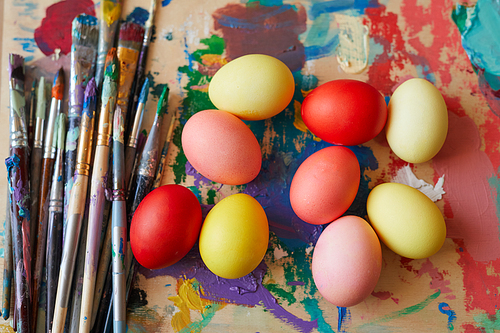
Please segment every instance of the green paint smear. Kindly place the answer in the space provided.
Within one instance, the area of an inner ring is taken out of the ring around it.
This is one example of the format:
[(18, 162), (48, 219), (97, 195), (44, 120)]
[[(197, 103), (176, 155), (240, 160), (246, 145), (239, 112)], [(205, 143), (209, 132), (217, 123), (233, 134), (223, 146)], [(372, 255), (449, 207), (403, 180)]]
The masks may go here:
[(437, 292), (429, 296), (423, 301), (417, 304), (398, 311), (393, 312), (374, 321), (360, 326), (359, 329), (362, 329), (372, 325), (387, 322), (391, 320), (403, 317), (420, 312), (422, 310), (427, 306), (441, 294), (441, 292), (439, 289)]
[(204, 55), (209, 54), (213, 54), (222, 55), (224, 51), (225, 47), (225, 43), (224, 39), (218, 36), (214, 35), (213, 35), (209, 38), (201, 39), (199, 43), (207, 45), (209, 47), (206, 49), (201, 49), (194, 51), (192, 55), (195, 61), (200, 62), (201, 62), (201, 57)]
[(185, 164), (187, 163), (187, 159), (183, 151), (181, 141), (182, 126), (177, 126), (173, 132), (172, 143), (178, 147), (179, 151), (174, 160), (174, 164), (170, 165), (174, 174), (174, 181), (176, 184), (180, 184), (186, 180), (186, 175)]
[(216, 303), (212, 303), (214, 304), (209, 305), (206, 307), (206, 311), (202, 314), (203, 319), (195, 322), (190, 323), (190, 324), (180, 331), (178, 332), (181, 333), (198, 333), (202, 331), (202, 329), (206, 327), (210, 322), (214, 316), (216, 312), (220, 309), (221, 305)]
[(325, 333), (332, 333), (334, 332), (330, 325), (324, 319), (322, 310), (320, 309), (318, 304), (318, 300), (310, 298), (309, 298), (301, 301), (301, 302), (304, 306), (307, 313), (311, 316), (311, 320), (317, 320), (318, 328), (318, 332)]
[(486, 313), (474, 316), (474, 320), (476, 321), (478, 327), (483, 328), (486, 333), (492, 333), (498, 330), (500, 330), (500, 310), (496, 310), (496, 312), (493, 316)]
[(296, 302), (296, 299), (293, 293), (287, 291), (280, 287), (278, 284), (274, 283), (267, 283), (263, 286), (273, 294), (273, 296), (280, 298), (281, 300), (285, 300), (289, 303), (287, 304), (290, 305)]
[(215, 204), (215, 202), (214, 200), (216, 196), (217, 192), (215, 190), (211, 189), (207, 191), (207, 204), (210, 205)]

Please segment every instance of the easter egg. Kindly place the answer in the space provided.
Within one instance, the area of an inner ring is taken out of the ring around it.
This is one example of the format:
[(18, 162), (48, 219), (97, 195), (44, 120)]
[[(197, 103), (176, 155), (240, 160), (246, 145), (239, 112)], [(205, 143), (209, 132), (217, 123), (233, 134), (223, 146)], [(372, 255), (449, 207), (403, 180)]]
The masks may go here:
[(422, 259), (433, 255), (442, 247), (446, 236), (446, 225), (440, 210), (432, 200), (418, 190), (407, 185), (396, 183), (385, 183), (374, 187), (367, 198), (367, 211), (370, 222), (382, 242), (390, 249), (401, 256), (413, 259)]
[(197, 240), (201, 228), (202, 218), (201, 206), (196, 197), (189, 189), (180, 185), (164, 185), (150, 192), (140, 203), (133, 216), (130, 228), (130, 241), (133, 254), (139, 263), (143, 266), (150, 269), (160, 269), (174, 264), (187, 254)]
[(242, 277), (253, 271), (262, 260), (268, 247), (269, 229), (267, 217), (264, 210), (257, 200), (246, 194), (239, 193), (229, 196), (220, 201), (210, 210), (203, 224), (199, 241), (199, 248), (202, 259), (210, 271), (223, 278), (234, 279)]
[(365, 220), (356, 216), (345, 216), (336, 220), (325, 228), (318, 239), (314, 249), (311, 268), (314, 281), (321, 295), (332, 304), (342, 307), (347, 307), (355, 305), (361, 302), (371, 294), (377, 283), (381, 272), (382, 262), (381, 246), (376, 234)]
[(215, 182), (232, 185), (240, 185), (252, 181), (260, 171), (262, 161), (261, 148), (255, 136), (246, 124), (234, 115), (227, 112), (212, 110), (206, 110), (194, 114), (185, 124), (182, 134), (182, 146), (187, 159), (195, 169), (205, 177)]
[(313, 224), (323, 224), (331, 222), (344, 214), (353, 202), (356, 196), (359, 187), (360, 179), (360, 169), (358, 161), (354, 153), (349, 148), (338, 146), (333, 146), (319, 150), (307, 158), (299, 167), (293, 177), (290, 188), (290, 200), (292, 208), (297, 216), (304, 221)]
[(302, 103), (301, 113), (303, 121), (312, 133), (323, 140), (333, 144), (350, 146), (364, 143), (372, 139), (380, 133), (384, 127), (387, 119), (387, 108), (384, 98), (380, 92), (372, 86), (361, 81), (346, 79), (339, 79), (322, 84), (309, 93)]
[(292, 73), (284, 63), (273, 57), (261, 54), (250, 54), (234, 59), (219, 69), (213, 77), (209, 85), (209, 98), (218, 109), (228, 111), (245, 120), (260, 120), (272, 117), (284, 110), (290, 102), (294, 94), (295, 84)]
[(389, 146), (396, 155), (403, 160), (410, 163), (423, 163), (433, 158), (439, 151), (443, 145), (447, 135), (448, 127), (448, 116), (446, 104), (439, 90), (433, 84), (423, 79), (416, 78), (403, 82), (394, 92), (390, 100), (388, 108), (388, 117), (386, 129), (386, 135)]

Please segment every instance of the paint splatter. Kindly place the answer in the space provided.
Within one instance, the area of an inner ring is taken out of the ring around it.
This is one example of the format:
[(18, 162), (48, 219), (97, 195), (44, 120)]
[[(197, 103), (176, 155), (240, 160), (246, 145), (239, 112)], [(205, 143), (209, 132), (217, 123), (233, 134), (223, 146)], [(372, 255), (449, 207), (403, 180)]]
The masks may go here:
[(439, 302), (438, 308), (440, 312), (448, 316), (448, 328), (450, 331), (454, 330), (454, 328), (453, 324), (456, 320), (457, 319), (455, 311), (453, 311), (447, 303), (441, 302), (440, 304)]
[(83, 13), (94, 16), (96, 16), (93, 1), (89, 0), (76, 1), (68, 0), (63, 0), (65, 1), (58, 2), (48, 7), (46, 11), (46, 16), (42, 21), (41, 26), (35, 29), (34, 38), (38, 47), (45, 55), (52, 55), (56, 49), (60, 49), (62, 54), (70, 54), (72, 41), (71, 30), (73, 19), (79, 14)]
[(346, 331), (347, 327), (347, 326), (351, 321), (351, 313), (349, 309), (345, 307), (337, 307), (338, 311), (338, 324), (337, 326), (338, 332), (343, 332), (348, 332), (348, 330)]
[(133, 11), (127, 16), (126, 21), (131, 22), (144, 26), (149, 17), (149, 11), (140, 7), (135, 7)]

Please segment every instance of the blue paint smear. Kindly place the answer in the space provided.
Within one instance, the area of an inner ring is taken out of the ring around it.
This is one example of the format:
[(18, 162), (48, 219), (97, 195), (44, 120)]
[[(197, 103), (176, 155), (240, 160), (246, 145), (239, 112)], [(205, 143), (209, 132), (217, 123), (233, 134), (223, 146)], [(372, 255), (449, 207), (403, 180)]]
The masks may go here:
[(346, 329), (347, 324), (350, 322), (351, 318), (351, 314), (349, 309), (345, 307), (338, 307), (337, 305), (338, 311), (338, 332), (347, 332)]
[(24, 52), (34, 53), (37, 48), (38, 48), (34, 39), (35, 38), (19, 38), (17, 37), (12, 39), (15, 41), (20, 42)]
[[(293, 8), (291, 5), (284, 5), (275, 8), (274, 10), (252, 18), (250, 20), (246, 18), (242, 19), (223, 15), (217, 21), (220, 25), (236, 29), (259, 30), (266, 30), (270, 28), (260, 23), (275, 16), (285, 12)], [(273, 28), (278, 29), (293, 25), (295, 23), (287, 20), (282, 22), (273, 22), (272, 25)]]
[(441, 302), (443, 303), (439, 303), (438, 308), (441, 313), (447, 315), (448, 317), (448, 328), (450, 331), (454, 330), (454, 328), (453, 324), (456, 320), (456, 313), (452, 310), (451, 309), (447, 303)]
[(126, 21), (136, 23), (141, 25), (144, 26), (149, 17), (149, 11), (140, 7), (135, 7), (133, 11), (127, 16)]
[(168, 6), (166, 5), (170, 4), (171, 0), (162, 0), (162, 1), (161, 3), (162, 7)]
[[(500, 59), (498, 56), (500, 53), (500, 34), (498, 34), (498, 27), (500, 27), (500, 3), (496, 1), (484, 0), (479, 0), (475, 6), (474, 12), (468, 17), (464, 27), (466, 29), (461, 32), (462, 36), (462, 45), (469, 57), (471, 62), (475, 67), (483, 69), (489, 74), (484, 76), (493, 90), (500, 90), (500, 80), (495, 77), (500, 76)], [(463, 10), (463, 6), (457, 4), (455, 12)]]
[(319, 59), (320, 58), (331, 55), (335, 50), (339, 43), (339, 37), (340, 36), (336, 35), (333, 37), (327, 42), (325, 44), (309, 46), (305, 47), (305, 51), (306, 59), (309, 60)]
[(329, 1), (316, 1), (313, 5), (309, 13), (310, 18), (314, 20), (321, 14), (330, 13), (353, 9), (356, 10), (360, 14), (364, 13), (364, 10), (369, 7), (374, 7), (378, 5), (372, 1), (368, 0), (331, 0)]

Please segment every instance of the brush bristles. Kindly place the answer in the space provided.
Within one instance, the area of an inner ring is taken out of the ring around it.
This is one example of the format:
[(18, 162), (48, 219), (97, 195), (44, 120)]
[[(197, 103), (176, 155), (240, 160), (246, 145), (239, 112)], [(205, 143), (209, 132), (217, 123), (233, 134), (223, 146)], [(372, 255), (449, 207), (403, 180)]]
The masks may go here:
[(84, 14), (80, 14), (75, 17), (72, 23), (72, 41), (74, 45), (79, 45), (89, 47), (97, 48), (98, 39), (99, 33), (98, 24), (97, 26), (98, 21), (96, 17), (90, 15)]
[(122, 42), (142, 43), (143, 38), (144, 34), (144, 28), (140, 25), (136, 23), (131, 22), (127, 22), (123, 24), (122, 24), (120, 28), (119, 37), (119, 43)]
[(24, 59), (25, 58), (20, 55), (11, 53), (9, 56), (9, 68), (8, 66), (10, 78), (13, 78), (24, 81)]
[(168, 108), (168, 103), (169, 89), (168, 85), (165, 85), (162, 93), (158, 103), (157, 110), (157, 115), (160, 116), (166, 113)]
[(118, 80), (119, 70), (119, 64), (117, 56), (116, 48), (111, 48), (108, 52), (106, 57), (105, 66), (105, 71), (104, 75), (105, 77), (109, 77), (112, 81), (116, 81)]

